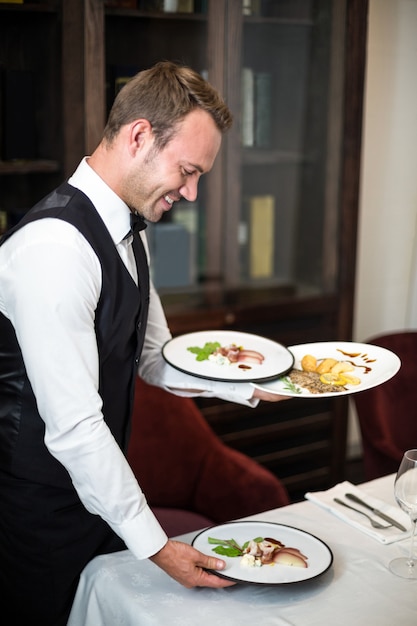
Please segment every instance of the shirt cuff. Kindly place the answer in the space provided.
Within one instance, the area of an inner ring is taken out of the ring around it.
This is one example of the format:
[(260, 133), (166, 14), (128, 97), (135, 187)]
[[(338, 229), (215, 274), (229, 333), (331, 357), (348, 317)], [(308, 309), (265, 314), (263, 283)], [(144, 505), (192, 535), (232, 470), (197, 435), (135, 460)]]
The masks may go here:
[(164, 388), (178, 396), (195, 397), (216, 397), (231, 402), (233, 402), (255, 408), (259, 403), (259, 399), (253, 399), (254, 387), (249, 383), (212, 381), (204, 378), (200, 378), (183, 373), (167, 364), (164, 369), (162, 384)]
[(249, 383), (235, 383), (212, 381), (212, 386), (211, 390), (207, 390), (198, 395), (202, 397), (216, 397), (225, 400), (229, 402), (233, 402), (252, 407), (256, 407), (260, 400), (252, 398), (254, 391), (253, 386)]
[(168, 541), (168, 537), (157, 520), (151, 509), (146, 505), (140, 513), (132, 520), (128, 520), (118, 525), (111, 525), (113, 529), (123, 540), (129, 550), (133, 553), (135, 557), (141, 560), (148, 558), (161, 550)]

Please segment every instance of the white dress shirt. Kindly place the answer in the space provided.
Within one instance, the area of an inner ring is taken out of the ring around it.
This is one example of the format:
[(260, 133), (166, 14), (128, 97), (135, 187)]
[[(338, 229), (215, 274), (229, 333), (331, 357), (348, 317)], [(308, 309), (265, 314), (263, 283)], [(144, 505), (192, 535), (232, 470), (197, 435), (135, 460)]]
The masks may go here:
[[(99, 377), (98, 356), (94, 323), (95, 312), (101, 291), (101, 266), (95, 253), (87, 241), (74, 226), (60, 219), (45, 218), (24, 226), (0, 247), (0, 310), (13, 324), (22, 352), (28, 376), (36, 397), (39, 412), (46, 425), (45, 442), (50, 452), (65, 466), (84, 505), (90, 512), (100, 515), (115, 531), (138, 558), (147, 558), (162, 548), (167, 538), (154, 516), (130, 468), (103, 419), (101, 398), (98, 392)], [(250, 399), (254, 389), (246, 383), (232, 384), (200, 380), (177, 371), (166, 363), (161, 354), (161, 346), (171, 337), (159, 297), (151, 284), (149, 318), (139, 373), (148, 382), (167, 388), (180, 389), (177, 395), (192, 395), (189, 389), (205, 389), (200, 395), (215, 396), (253, 406), (257, 403)], [(131, 241), (123, 239), (130, 226), (130, 212), (127, 206), (88, 165), (88, 160), (84, 159), (68, 182), (82, 191), (90, 198), (104, 222), (124, 263), (137, 282), (137, 276)], [(141, 234), (148, 254), (146, 236), (142, 230)]]

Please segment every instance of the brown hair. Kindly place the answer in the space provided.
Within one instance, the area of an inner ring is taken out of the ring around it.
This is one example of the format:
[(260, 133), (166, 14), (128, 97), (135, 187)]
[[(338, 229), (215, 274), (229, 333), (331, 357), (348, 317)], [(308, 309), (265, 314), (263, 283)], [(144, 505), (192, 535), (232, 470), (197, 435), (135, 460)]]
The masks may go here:
[(124, 86), (117, 96), (112, 107), (104, 132), (104, 138), (108, 143), (112, 142), (122, 126), (140, 118), (146, 119), (151, 123), (155, 139), (155, 146), (159, 149), (163, 148), (173, 136), (179, 123), (189, 113), (194, 109), (200, 108), (211, 115), (219, 130), (224, 133), (232, 126), (232, 114), (217, 90), (206, 81), (197, 72), (186, 66), (180, 66), (172, 62), (165, 61), (158, 63), (149, 69), (139, 72)]

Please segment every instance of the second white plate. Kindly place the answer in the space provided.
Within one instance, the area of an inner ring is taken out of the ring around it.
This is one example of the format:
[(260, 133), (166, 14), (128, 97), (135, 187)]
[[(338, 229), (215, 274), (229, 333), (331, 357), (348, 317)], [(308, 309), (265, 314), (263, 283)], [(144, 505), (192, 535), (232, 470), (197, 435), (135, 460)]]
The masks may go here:
[(254, 383), (255, 387), (268, 392), (284, 396), (317, 398), (330, 397), (351, 394), (366, 390), (386, 382), (395, 375), (401, 366), (401, 362), (398, 356), (392, 352), (384, 348), (370, 344), (350, 342), (339, 342), (326, 342), (299, 344), (288, 348), (294, 356), (294, 368), (301, 370), (301, 359), (309, 353), (318, 359), (333, 358), (340, 361), (349, 361), (354, 367), (354, 371), (350, 373), (359, 378), (361, 382), (357, 385), (346, 385), (346, 390), (336, 391), (330, 391), (326, 393), (312, 393), (299, 385), (291, 386), (286, 376), (276, 380), (260, 384)]

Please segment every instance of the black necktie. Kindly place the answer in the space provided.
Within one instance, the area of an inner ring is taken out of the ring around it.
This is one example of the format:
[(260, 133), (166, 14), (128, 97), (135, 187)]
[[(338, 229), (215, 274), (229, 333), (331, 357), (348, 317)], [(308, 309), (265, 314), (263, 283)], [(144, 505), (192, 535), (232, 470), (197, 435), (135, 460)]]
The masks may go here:
[(143, 217), (136, 213), (131, 212), (130, 216), (130, 220), (131, 228), (124, 238), (125, 239), (132, 235), (139, 232), (147, 227), (147, 225), (144, 220)]

